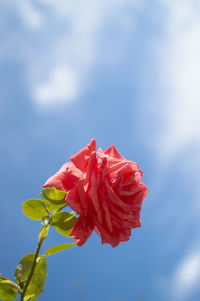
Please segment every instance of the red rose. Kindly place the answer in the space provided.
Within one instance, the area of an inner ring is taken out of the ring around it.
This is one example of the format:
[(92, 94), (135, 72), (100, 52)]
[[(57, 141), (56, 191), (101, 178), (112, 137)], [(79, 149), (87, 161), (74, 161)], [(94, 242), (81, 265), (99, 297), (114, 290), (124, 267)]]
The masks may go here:
[(56, 187), (57, 189), (66, 191), (66, 202), (73, 210), (80, 215), (70, 234), (75, 239), (76, 243), (80, 246), (84, 244), (94, 230), (100, 235), (103, 244), (109, 243), (115, 248), (120, 242), (129, 240), (132, 228), (136, 228), (141, 226), (140, 217), (140, 212), (142, 203), (147, 194), (147, 187), (141, 182), (142, 178), (142, 172), (136, 163), (125, 159), (117, 150), (113, 144), (105, 151), (101, 149), (96, 150), (96, 142), (93, 138), (88, 145), (76, 154), (70, 158), (71, 162), (65, 163), (58, 172), (45, 183), (44, 187)]

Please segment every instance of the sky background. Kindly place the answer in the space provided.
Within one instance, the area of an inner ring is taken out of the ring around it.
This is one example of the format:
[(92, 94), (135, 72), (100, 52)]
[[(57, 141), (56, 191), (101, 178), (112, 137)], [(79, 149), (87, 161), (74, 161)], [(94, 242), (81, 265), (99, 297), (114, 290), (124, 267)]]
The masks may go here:
[[(110, 301), (200, 301), (200, 194), (199, 190), (200, 162), (200, 6), (199, 0), (83, 0), (70, 1), (60, 0), (1, 0), (0, 5), (0, 132), (1, 136), (0, 153), (0, 229), (1, 241), (0, 272), (13, 280), (13, 272), (20, 259), (26, 254), (34, 251), (41, 226), (37, 221), (30, 220), (22, 214), (21, 203), (27, 199), (38, 197), (44, 183), (62, 164), (94, 138), (104, 150), (113, 143), (126, 159), (137, 162), (144, 173), (143, 181), (149, 188), (149, 193), (143, 204), (141, 215), (142, 227), (134, 230), (130, 240), (113, 249), (110, 245), (101, 245), (99, 237), (94, 233), (83, 247), (76, 247), (48, 258), (48, 274), (45, 291), (37, 300)], [(66, 242), (65, 238), (51, 229), (42, 251), (53, 245)]]

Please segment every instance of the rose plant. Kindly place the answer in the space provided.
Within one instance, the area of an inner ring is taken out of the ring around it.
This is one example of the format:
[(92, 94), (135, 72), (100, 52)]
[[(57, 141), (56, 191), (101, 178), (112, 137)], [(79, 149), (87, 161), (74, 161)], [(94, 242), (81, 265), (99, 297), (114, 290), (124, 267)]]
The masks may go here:
[[(70, 158), (71, 162), (65, 163), (58, 172), (47, 180), (41, 193), (42, 199), (32, 199), (25, 201), (22, 205), (23, 213), (30, 218), (37, 220), (42, 221), (43, 226), (39, 234), (38, 243), (35, 253), (29, 254), (22, 258), (15, 271), (15, 282), (14, 282), (0, 275), (0, 299), (5, 300), (16, 300), (19, 293), (21, 301), (35, 301), (43, 290), (46, 278), (47, 264), (47, 257), (57, 252), (70, 248), (75, 245), (82, 246), (94, 231), (101, 237), (102, 245), (107, 243), (114, 247), (118, 246), (120, 242), (129, 240), (131, 233), (131, 229), (136, 228), (141, 226), (140, 217), (141, 206), (143, 201), (147, 194), (148, 189), (142, 182), (142, 172), (137, 164), (124, 158), (112, 144), (105, 152), (101, 149), (96, 150), (96, 142), (93, 138), (90, 143), (76, 154)], [(67, 243), (54, 246), (46, 250), (44, 255), (40, 254), (41, 245), (47, 236), (50, 226), (63, 235), (70, 238), (74, 238), (75, 243)], [(68, 206), (71, 208), (71, 212), (63, 210)]]

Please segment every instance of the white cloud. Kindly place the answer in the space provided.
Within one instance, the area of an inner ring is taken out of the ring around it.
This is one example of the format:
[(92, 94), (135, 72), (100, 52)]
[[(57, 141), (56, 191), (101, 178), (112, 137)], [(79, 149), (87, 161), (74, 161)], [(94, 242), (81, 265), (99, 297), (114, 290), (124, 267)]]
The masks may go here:
[(48, 105), (55, 102), (55, 103), (59, 103), (71, 101), (77, 96), (77, 90), (78, 82), (77, 83), (78, 76), (72, 72), (74, 71), (66, 68), (67, 67), (63, 68), (61, 67), (53, 71), (53, 72), (45, 82), (37, 84), (39, 85), (35, 87), (34, 99), (35, 98), (38, 102), (38, 104), (43, 105)]
[[(9, 47), (9, 55), (25, 62), (26, 71), (24, 72), (25, 85), (28, 86), (33, 99), (37, 105), (46, 103), (50, 104), (72, 101), (82, 94), (89, 83), (92, 73), (92, 69), (96, 62), (100, 60), (103, 48), (101, 35), (107, 27), (114, 22), (118, 29), (118, 33), (131, 30), (134, 25), (135, 27), (134, 17), (129, 9), (133, 7), (138, 9), (142, 6), (144, 1), (134, 0), (115, 0), (111, 1), (101, 0), (83, 0), (71, 1), (59, 0), (55, 1), (51, 0), (39, 0), (36, 2), (32, 0), (21, 0), (20, 2), (16, 0), (8, 0), (10, 4), (8, 12), (11, 12), (17, 15), (25, 26), (20, 28), (20, 30), (11, 32), (9, 36), (9, 46), (17, 43), (17, 51), (14, 55)], [(1, 50), (2, 54), (8, 55), (7, 46), (5, 42), (4, 47), (5, 51)], [(61, 78), (57, 69), (58, 69), (66, 70)], [(116, 58), (120, 61), (120, 54)]]
[[(200, 147), (200, 86), (199, 82), (200, 76), (200, 5), (199, 1), (191, 0), (156, 0), (162, 8), (165, 13), (161, 23), (162, 34), (157, 37), (157, 41), (152, 46), (155, 52), (156, 62), (159, 67), (158, 75), (156, 80), (159, 84), (155, 84), (159, 98), (149, 104), (148, 113), (150, 116), (149, 124), (149, 143), (157, 168), (155, 180), (152, 190), (158, 195), (166, 184), (166, 179), (173, 173), (174, 165), (181, 170), (179, 179), (190, 180), (199, 177), (199, 169), (200, 161), (199, 157)], [(196, 211), (199, 201), (199, 190), (196, 184), (191, 189), (191, 200), (193, 211), (190, 217), (196, 216)], [(158, 126), (151, 127), (154, 124), (153, 117), (156, 121)], [(178, 169), (174, 172), (178, 173)]]
[(200, 17), (200, 8), (197, 2), (189, 0), (179, 1), (170, 1), (161, 1), (168, 13), (166, 20), (165, 18), (166, 34), (165, 41), (161, 50), (161, 66), (166, 86), (168, 87), (167, 98), (162, 115), (165, 121), (165, 126), (160, 143), (161, 148), (160, 153), (162, 157), (169, 160), (191, 143), (200, 146), (200, 87), (199, 83), (200, 73)]
[(173, 274), (169, 284), (171, 296), (174, 300), (190, 300), (192, 293), (193, 293), (199, 288), (200, 276), (200, 251), (198, 250), (187, 255), (183, 260), (176, 268), (176, 269)]
[[(164, 83), (164, 87), (166, 94), (164, 101), (160, 102), (159, 109), (160, 126), (157, 133), (156, 155), (160, 155), (162, 175), (159, 171), (160, 181), (159, 192), (166, 182), (166, 178), (173, 173), (174, 161), (177, 167), (180, 162), (180, 178), (177, 182), (181, 179), (185, 180), (185, 193), (190, 189), (190, 198), (188, 202), (183, 200), (182, 206), (187, 214), (182, 216), (177, 217), (179, 201), (174, 200), (168, 204), (169, 216), (166, 222), (168, 224), (178, 220), (175, 238), (179, 247), (183, 235), (188, 236), (186, 229), (192, 225), (196, 227), (189, 243), (194, 244), (199, 241), (199, 217), (197, 213), (199, 209), (199, 190), (194, 179), (199, 174), (200, 126), (200, 87), (199, 83), (200, 75), (200, 7), (197, 1), (189, 0), (176, 1), (170, 0), (166, 1), (158, 0), (164, 6), (166, 13), (166, 17), (164, 21), (165, 36), (160, 37), (161, 39), (158, 49), (160, 65), (160, 77)], [(200, 279), (200, 249), (196, 249), (187, 254), (183, 260), (179, 262), (170, 278), (166, 282), (162, 292), (172, 300), (191, 300), (192, 294), (198, 290)], [(170, 241), (169, 246), (173, 242), (171, 237), (166, 240)], [(185, 151), (185, 157), (181, 156)], [(186, 152), (187, 148), (191, 151)], [(178, 174), (178, 170), (174, 171)], [(184, 190), (184, 184), (182, 186)]]
[(43, 17), (41, 13), (39, 11), (34, 5), (31, 0), (22, 0), (15, 2), (16, 10), (18, 11), (21, 18), (25, 25), (29, 26), (30, 28), (35, 29), (39, 28), (43, 23)]

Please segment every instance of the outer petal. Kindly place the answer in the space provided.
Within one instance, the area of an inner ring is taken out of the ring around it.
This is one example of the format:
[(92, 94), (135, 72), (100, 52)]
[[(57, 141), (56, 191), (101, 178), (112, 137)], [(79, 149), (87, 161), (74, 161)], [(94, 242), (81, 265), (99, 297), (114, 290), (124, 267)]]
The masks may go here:
[(81, 215), (85, 217), (87, 216), (89, 212), (90, 202), (90, 201), (87, 195), (86, 194), (84, 187), (83, 182), (81, 179), (78, 184), (78, 190), (80, 203), (81, 209)]
[(96, 140), (94, 139), (92, 139), (89, 144), (73, 156), (70, 159), (75, 166), (80, 170), (83, 172), (86, 171), (87, 165), (88, 165), (88, 161), (90, 156), (93, 151), (96, 151)]
[(68, 191), (76, 185), (76, 183), (78, 183), (80, 176), (81, 178), (81, 173), (72, 163), (68, 162), (63, 165), (58, 172), (48, 179), (44, 185), (42, 186), (47, 187), (54, 187), (60, 190)]
[(88, 220), (84, 219), (84, 220), (80, 217), (79, 217), (72, 230), (70, 233), (70, 236), (76, 240), (77, 245), (82, 246), (87, 240), (91, 234), (94, 228), (94, 224), (93, 226), (89, 219)]
[[(115, 247), (119, 244), (120, 240), (119, 241), (120, 233), (117, 231), (111, 233), (105, 229), (101, 223), (99, 223), (99, 222), (93, 214), (92, 217), (92, 218), (96, 226), (95, 230), (98, 235), (99, 233), (103, 244), (108, 243), (109, 243), (113, 246), (111, 247)], [(97, 227), (97, 231), (96, 229)]]
[(104, 151), (104, 153), (108, 155), (113, 158), (119, 159), (121, 160), (125, 158), (119, 153), (119, 152), (114, 145), (111, 145), (109, 148)]
[(79, 196), (78, 185), (77, 185), (66, 194), (66, 198), (65, 199), (68, 205), (77, 213), (81, 215), (83, 213), (83, 209), (82, 209)]

